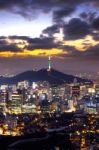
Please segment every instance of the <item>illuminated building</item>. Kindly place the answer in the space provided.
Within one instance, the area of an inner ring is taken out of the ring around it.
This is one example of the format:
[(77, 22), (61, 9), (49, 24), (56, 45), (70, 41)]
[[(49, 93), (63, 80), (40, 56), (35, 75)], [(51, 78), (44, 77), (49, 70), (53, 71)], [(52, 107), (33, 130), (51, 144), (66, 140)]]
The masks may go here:
[(74, 104), (73, 100), (69, 100), (68, 103), (68, 107), (70, 112), (75, 111)]
[(77, 77), (76, 79), (75, 77), (73, 82), (74, 86), (78, 85)]
[(82, 97), (88, 93), (88, 91), (85, 85), (81, 85), (83, 86), (80, 86), (80, 96)]
[(99, 84), (96, 84), (95, 87), (96, 94), (99, 94)]
[(48, 58), (48, 71), (51, 71), (52, 66), (52, 62), (51, 57), (50, 55)]
[(0, 103), (6, 103), (6, 98), (7, 94), (6, 90), (5, 92), (1, 91), (0, 94)]
[(88, 88), (88, 92), (89, 94), (94, 95), (95, 94), (95, 90), (92, 86), (92, 88)]
[(39, 95), (39, 99), (40, 101), (47, 100), (47, 94), (46, 93), (42, 93), (40, 94)]
[(21, 110), (23, 99), (22, 95), (17, 93), (14, 93), (10, 96), (12, 97), (10, 101), (9, 100), (8, 108), (10, 111), (10, 113), (17, 113), (15, 114), (20, 113), (21, 113)]
[(17, 86), (15, 85), (9, 85), (9, 88), (12, 92), (13, 93), (17, 92)]
[(50, 104), (47, 98), (47, 95), (44, 93), (42, 93), (39, 98), (40, 98), (40, 102), (41, 110), (43, 113), (49, 113), (50, 111)]
[(27, 89), (29, 86), (29, 82), (25, 80), (25, 81), (18, 82), (18, 88), (23, 89), (23, 88)]
[(73, 97), (77, 97), (80, 96), (80, 86), (76, 85), (78, 86), (72, 86), (72, 95)]
[(63, 86), (56, 86), (51, 88), (52, 96), (52, 100), (55, 101), (60, 101), (64, 99), (65, 93), (65, 87)]
[(22, 105), (22, 113), (36, 113), (36, 108), (37, 110), (36, 106), (37, 105)]
[(36, 84), (38, 83), (34, 82), (32, 84), (32, 88), (35, 89), (36, 89), (38, 85)]
[(8, 85), (1, 85), (0, 89), (5, 92), (8, 88)]
[(95, 98), (96, 106), (96, 110), (99, 115), (99, 93), (98, 95), (96, 94)]
[(92, 99), (90, 99), (84, 102), (85, 108), (84, 107), (85, 110), (84, 111), (89, 114), (96, 114), (97, 113), (96, 104)]
[(65, 87), (64, 95), (65, 93), (64, 97), (65, 95), (64, 99), (66, 100), (69, 100), (71, 96), (71, 86), (67, 85)]

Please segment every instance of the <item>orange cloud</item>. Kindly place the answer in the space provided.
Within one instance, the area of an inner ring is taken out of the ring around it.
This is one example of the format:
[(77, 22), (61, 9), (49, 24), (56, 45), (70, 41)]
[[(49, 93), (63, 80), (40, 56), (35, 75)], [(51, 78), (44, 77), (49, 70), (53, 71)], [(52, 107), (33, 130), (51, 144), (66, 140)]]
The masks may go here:
[(98, 44), (99, 44), (99, 41), (95, 41), (92, 37), (93, 36), (87, 36), (83, 39), (76, 40), (72, 41), (74, 40), (65, 41), (64, 44), (64, 45), (73, 46), (79, 51), (86, 51), (90, 46), (94, 46)]
[(7, 57), (5, 58), (12, 57), (16, 57), (14, 56), (18, 57), (16, 56), (21, 57), (34, 56), (43, 56), (54, 55), (67, 54), (67, 52), (61, 49), (57, 49), (45, 50), (41, 49), (38, 49), (34, 50), (30, 50), (32, 51), (26, 50), (25, 50), (21, 52), (13, 53), (15, 52), (10, 52), (4, 51), (6, 52), (0, 52), (0, 57)]
[[(63, 49), (61, 49), (53, 48), (49, 50), (50, 49), (38, 49), (30, 50), (24, 49), (25, 47), (29, 45), (29, 44), (26, 40), (16, 39), (10, 39), (8, 38), (6, 39), (7, 43), (12, 44), (16, 44), (16, 46), (20, 48), (21, 50), (22, 48), (22, 51), (16, 52), (6, 51), (5, 49), (4, 53), (2, 50), (0, 53), (0, 57), (10, 58), (13, 57), (21, 57), (36, 56), (47, 56), (49, 55), (61, 57), (61, 56), (66, 54), (66, 55), (70, 53), (67, 48), (67, 51)], [(63, 42), (63, 48), (66, 44), (68, 46), (72, 46), (76, 48), (79, 51), (86, 51), (90, 46), (94, 46), (98, 44), (99, 44), (99, 41), (95, 41), (92, 37), (93, 36), (87, 36), (83, 39), (76, 40), (72, 41), (74, 40), (70, 40)]]

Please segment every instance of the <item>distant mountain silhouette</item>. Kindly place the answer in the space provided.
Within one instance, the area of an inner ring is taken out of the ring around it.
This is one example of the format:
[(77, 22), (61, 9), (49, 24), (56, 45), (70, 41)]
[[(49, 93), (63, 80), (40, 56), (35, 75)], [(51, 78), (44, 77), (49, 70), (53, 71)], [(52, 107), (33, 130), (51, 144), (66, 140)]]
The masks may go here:
[(8, 78), (2, 77), (0, 77), (0, 83), (3, 84), (14, 84), (20, 81), (22, 81), (26, 80), (30, 82), (44, 81), (48, 81), (51, 84), (57, 84), (57, 85), (65, 83), (72, 83), (74, 80), (76, 78), (77, 82), (82, 83), (88, 82), (93, 83), (90, 80), (84, 79), (77, 77), (74, 76), (72, 75), (65, 74), (61, 72), (54, 69), (51, 69), (51, 71), (47, 71), (47, 69), (40, 69), (42, 70), (34, 71), (27, 71), (19, 74), (13, 77)]

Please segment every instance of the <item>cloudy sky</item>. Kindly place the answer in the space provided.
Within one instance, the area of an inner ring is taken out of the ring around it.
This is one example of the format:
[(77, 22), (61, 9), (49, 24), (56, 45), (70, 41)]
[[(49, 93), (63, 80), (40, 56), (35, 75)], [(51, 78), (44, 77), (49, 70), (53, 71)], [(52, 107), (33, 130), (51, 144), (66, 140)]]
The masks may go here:
[(66, 73), (75, 72), (98, 72), (99, 70), (99, 11), (98, 13), (99, 7), (99, 0), (0, 0), (0, 74), (8, 73), (10, 74), (14, 73), (15, 74), (26, 70), (33, 69), (38, 69), (47, 67), (47, 60), (49, 55), (51, 55), (53, 60), (53, 67), (57, 69)]

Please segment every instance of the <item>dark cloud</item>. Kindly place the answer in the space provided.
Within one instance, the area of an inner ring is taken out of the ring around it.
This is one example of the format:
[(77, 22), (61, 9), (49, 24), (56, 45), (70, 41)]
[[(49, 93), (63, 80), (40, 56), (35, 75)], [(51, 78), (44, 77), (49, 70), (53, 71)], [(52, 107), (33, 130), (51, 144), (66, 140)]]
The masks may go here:
[(91, 56), (99, 59), (99, 44), (97, 44), (97, 45), (89, 47), (85, 53), (86, 56)]
[[(16, 13), (20, 15), (29, 19), (36, 17), (38, 12), (43, 11), (44, 13), (48, 13), (51, 10), (58, 8), (67, 7), (65, 8), (69, 7), (70, 8), (72, 3), (72, 8), (74, 8), (79, 5), (81, 4), (88, 3), (86, 2), (93, 3), (91, 4), (95, 7), (98, 6), (99, 2), (96, 0), (47, 0), (49, 1), (45, 0), (0, 0), (0, 9), (2, 10), (6, 10), (11, 12)], [(57, 14), (56, 17), (61, 15), (63, 16), (61, 17), (64, 17), (64, 11), (62, 11), (55, 13)], [(70, 13), (72, 10), (73, 9), (68, 9), (65, 13), (70, 14)]]
[[(68, 57), (77, 59), (77, 58), (81, 59), (80, 58), (85, 60), (86, 58), (86, 60), (91, 58), (95, 60), (97, 59), (98, 61), (99, 55), (99, 44), (95, 45), (97, 46), (92, 46), (88, 41), (84, 41), (83, 45), (85, 45), (86, 49), (86, 51), (82, 52), (83, 51), (78, 51), (75, 46), (63, 45), (63, 43), (59, 42), (55, 42), (53, 37), (32, 38), (25, 36), (11, 36), (7, 37), (0, 37), (0, 52), (10, 51), (11, 52), (20, 52), (24, 51), (24, 49), (30, 50), (41, 49), (41, 53), (39, 54), (42, 54), (42, 49), (46, 49), (44, 50), (56, 48), (63, 49), (63, 50), (68, 52), (68, 54), (66, 55), (62, 55), (62, 57)], [(24, 41), (25, 39), (28, 43), (28, 46), (26, 46), (20, 49), (15, 42), (15, 41), (13, 42), (15, 43), (9, 44), (7, 41), (7, 39), (16, 40), (18, 39), (19, 41), (19, 39)]]
[[(74, 59), (88, 60), (99, 60), (99, 44), (98, 44), (94, 46), (90, 46), (89, 49), (88, 47), (86, 51), (78, 51), (75, 47), (71, 47), (71, 51), (70, 52), (67, 56), (68, 57), (70, 57)], [(68, 46), (67, 49), (68, 51)]]
[(42, 34), (46, 34), (50, 37), (52, 37), (54, 33), (58, 33), (59, 31), (59, 26), (60, 25), (57, 24), (53, 25), (49, 27), (48, 27), (42, 31)]
[(0, 40), (3, 40), (7, 38), (4, 36), (0, 36)]
[(86, 19), (88, 18), (88, 13), (84, 12), (83, 11), (80, 15), (81, 18)]
[(11, 52), (17, 52), (22, 51), (22, 49), (18, 47), (16, 43), (14, 42), (15, 43), (10, 43), (6, 40), (10, 39), (10, 38), (3, 36), (1, 36), (0, 39), (0, 52), (10, 51)]
[(3, 41), (1, 38), (0, 42), (0, 46), (5, 45), (8, 43), (3, 39)]
[(99, 6), (99, 0), (91, 0), (92, 7), (93, 6), (95, 6), (97, 9)]
[(66, 3), (67, 4), (73, 3), (71, 4), (75, 5), (83, 2), (81, 1), (83, 0), (75, 0), (77, 1), (71, 0), (48, 0), (50, 1), (42, 0), (20, 0), (22, 1), (18, 0), (8, 0), (10, 1), (6, 0), (0, 0), (0, 7), (1, 9), (5, 8), (9, 8), (10, 6), (10, 8), (14, 6), (26, 7), (30, 6), (33, 7), (34, 5), (34, 8), (41, 8), (39, 7), (44, 8), (45, 8), (45, 5), (47, 7), (58, 6)]
[(56, 22), (61, 23), (62, 20), (63, 22), (63, 19), (73, 13), (75, 9), (74, 7), (65, 7), (61, 8), (57, 10), (56, 9), (53, 13), (53, 21)]
[(76, 18), (74, 18), (70, 20), (69, 23), (64, 26), (64, 31), (65, 39), (79, 39), (83, 38), (87, 35), (90, 34), (91, 31), (90, 28), (89, 24), (87, 22), (80, 20), (82, 19)]
[(8, 36), (8, 38), (13, 40), (14, 38), (14, 40), (19, 39), (23, 39), (24, 41), (27, 37), (28, 36), (23, 36), (11, 35), (13, 36)]
[[(25, 49), (29, 50), (40, 49), (48, 49), (57, 48), (61, 46), (61, 42), (55, 42), (53, 37), (44, 37), (44, 36), (37, 38), (31, 38), (27, 36), (10, 36), (6, 37), (0, 37), (0, 51), (10, 51), (14, 52), (23, 51)], [(16, 45), (19, 44), (24, 44), (23, 48), (20, 48)], [(12, 41), (12, 42), (10, 45), (7, 41), (7, 39), (13, 40)], [(27, 41), (28, 45), (28, 46), (25, 45), (25, 41)], [(16, 40), (20, 40), (17, 42), (16, 44)], [(20, 41), (21, 40), (23, 41)]]
[(93, 32), (91, 27), (91, 23), (87, 23), (89, 22), (83, 20), (79, 18), (71, 18), (73, 19), (69, 20), (70, 21), (66, 23), (64, 22), (58, 23), (49, 27), (48, 27), (42, 31), (42, 36), (44, 35), (48, 37), (54, 37), (52, 36), (56, 33), (59, 33), (60, 32), (60, 28), (63, 28), (64, 40), (72, 40), (81, 39), (85, 37), (86, 35), (91, 34), (92, 36), (92, 32)]
[(94, 33), (93, 31), (92, 35), (93, 39), (97, 41), (99, 41), (99, 31), (98, 31)]
[(98, 17), (94, 19), (92, 25), (92, 26), (95, 30), (99, 30), (99, 17)]
[(80, 15), (81, 18), (90, 23), (92, 23), (92, 22), (95, 18), (97, 14), (96, 12), (82, 12)]
[(65, 50), (69, 52), (70, 54), (76, 51), (77, 51), (75, 47), (73, 46), (64, 45), (60, 47), (65, 51)]
[[(33, 39), (28, 36), (19, 36), (15, 35), (13, 36), (8, 36), (8, 39), (15, 40), (22, 40), (29, 41)], [(7, 37), (6, 36), (6, 38), (7, 38)]]
[(54, 42), (54, 39), (52, 38), (42, 37), (44, 38), (37, 38), (29, 39), (31, 40), (27, 42), (29, 42), (29, 46), (24, 47), (29, 50), (40, 49), (49, 49), (56, 48), (60, 47), (60, 43), (58, 43)]
[(19, 48), (14, 44), (0, 44), (0, 52), (10, 51), (11, 52), (20, 52), (22, 50)]

